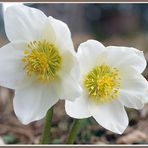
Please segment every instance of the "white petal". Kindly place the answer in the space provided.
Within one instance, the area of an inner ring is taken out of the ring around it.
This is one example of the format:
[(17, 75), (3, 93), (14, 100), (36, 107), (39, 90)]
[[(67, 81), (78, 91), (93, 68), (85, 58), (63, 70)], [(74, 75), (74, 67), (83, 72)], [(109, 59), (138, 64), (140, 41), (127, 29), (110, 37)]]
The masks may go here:
[(45, 85), (33, 84), (29, 86), (22, 89), (16, 90), (16, 92), (13, 104), (14, 104), (14, 110), (17, 116), (23, 124), (27, 124), (33, 121), (39, 120), (43, 118), (46, 114), (47, 110), (52, 107), (56, 102), (57, 104), (58, 98), (53, 87), (51, 86)]
[(76, 58), (76, 53), (70, 52), (71, 51), (66, 51), (61, 54), (62, 59), (62, 63), (61, 68), (58, 73), (57, 75), (61, 78), (59, 79), (63, 79), (65, 77), (69, 77), (69, 75), (72, 75), (73, 79), (76, 79), (77, 84), (80, 78), (80, 69), (77, 57)]
[(144, 104), (144, 97), (142, 93), (140, 95), (139, 93), (137, 94), (136, 92), (132, 92), (123, 90), (120, 90), (120, 93), (118, 98), (121, 103), (125, 106), (130, 108), (141, 109), (143, 108)]
[(66, 113), (71, 117), (80, 119), (85, 118), (87, 118), (91, 116), (88, 110), (88, 100), (87, 96), (83, 93), (83, 95), (75, 100), (74, 101), (70, 101), (66, 100), (65, 107)]
[(21, 43), (10, 43), (6, 45), (1, 48), (0, 49), (0, 85), (3, 86), (14, 89), (15, 88), (16, 88), (19, 83), (23, 80), (25, 76), (24, 69), (22, 63), (23, 50), (26, 48), (26, 43), (23, 43), (19, 42)]
[(104, 62), (105, 58), (105, 57), (104, 53), (105, 54), (104, 50), (105, 52), (105, 48), (100, 42), (93, 40), (89, 40), (81, 44), (80, 45), (78, 49), (78, 53), (77, 53), (82, 73), (84, 73), (88, 71), (92, 68)]
[(146, 67), (146, 60), (142, 51), (139, 50), (131, 47), (123, 47), (113, 46), (109, 46), (108, 48), (107, 46), (108, 59), (108, 63), (113, 66), (118, 67), (122, 67), (127, 66), (127, 65), (135, 68), (138, 72), (142, 73)]
[(143, 103), (148, 103), (148, 88), (145, 93), (143, 95)]
[(70, 74), (68, 75), (64, 75), (66, 76), (61, 79), (60, 80), (60, 81), (57, 91), (59, 95), (60, 99), (68, 100), (72, 100), (72, 101), (78, 97), (79, 97), (82, 91), (82, 90), (79, 83), (79, 77), (77, 80), (74, 75)]
[(57, 91), (59, 95), (60, 99), (64, 99), (73, 100), (76, 98), (80, 96), (81, 90), (82, 90), (79, 83), (80, 77), (80, 73), (79, 64), (75, 55), (70, 52), (65, 52), (62, 56), (62, 66), (58, 74), (57, 73), (59, 80), (59, 82)]
[(131, 108), (140, 109), (144, 106), (145, 95), (144, 94), (148, 89), (148, 83), (146, 79), (140, 74), (135, 70), (131, 68), (125, 67), (127, 68), (123, 68), (124, 73), (122, 73), (121, 83), (120, 88), (119, 99), (122, 103), (124, 105)]
[(73, 42), (72, 41), (71, 37), (71, 33), (67, 25), (66, 23), (65, 25), (65, 23), (50, 16), (49, 19), (52, 26), (55, 32), (56, 36), (56, 45), (61, 52), (64, 52), (66, 50), (71, 50), (69, 51), (74, 52)]
[(78, 70), (74, 72), (76, 73), (74, 74), (79, 73), (80, 73), (79, 70), (79, 67), (78, 62), (76, 56), (76, 52), (74, 55), (73, 53), (69, 51), (66, 51), (61, 54), (62, 59), (62, 63), (61, 68), (59, 71), (59, 75), (62, 77), (64, 77), (64, 76), (69, 74), (70, 73), (72, 69), (74, 69), (75, 66), (78, 67)]
[(92, 101), (89, 105), (89, 110), (92, 115), (99, 124), (105, 128), (113, 132), (120, 134), (122, 134), (128, 125), (128, 117), (123, 105), (117, 100), (113, 100), (112, 102), (101, 104), (92, 103)]
[(137, 92), (138, 93), (142, 93), (146, 91), (147, 89), (148, 91), (148, 81), (140, 74), (134, 69), (126, 67), (127, 68), (123, 68), (124, 73), (123, 71), (121, 74), (121, 82), (120, 87), (123, 91), (124, 90), (130, 91), (135, 93)]
[(5, 13), (4, 12), (5, 29), (7, 36), (10, 41), (22, 40), (26, 40), (28, 41), (38, 39), (41, 37), (42, 26), (44, 25), (47, 18), (40, 10), (33, 8), (28, 7), (23, 5), (14, 5), (9, 7), (8, 7)]
[(51, 43), (55, 44), (56, 40), (56, 35), (54, 29), (51, 24), (50, 19), (48, 19), (45, 21), (45, 25), (44, 23), (41, 35), (41, 40), (45, 40)]

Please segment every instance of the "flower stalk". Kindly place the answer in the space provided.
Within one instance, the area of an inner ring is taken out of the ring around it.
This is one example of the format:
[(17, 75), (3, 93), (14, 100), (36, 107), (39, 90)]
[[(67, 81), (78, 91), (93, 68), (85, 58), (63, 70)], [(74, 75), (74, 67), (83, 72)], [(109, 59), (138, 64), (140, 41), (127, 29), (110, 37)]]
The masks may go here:
[(51, 137), (50, 132), (52, 121), (53, 111), (53, 107), (51, 107), (47, 112), (46, 114), (45, 121), (44, 125), (43, 130), (41, 141), (41, 144), (49, 144), (50, 140), (51, 142)]
[(67, 141), (66, 143), (69, 144), (73, 144), (76, 136), (79, 131), (80, 127), (81, 127), (82, 119), (74, 119), (71, 129), (68, 136)]

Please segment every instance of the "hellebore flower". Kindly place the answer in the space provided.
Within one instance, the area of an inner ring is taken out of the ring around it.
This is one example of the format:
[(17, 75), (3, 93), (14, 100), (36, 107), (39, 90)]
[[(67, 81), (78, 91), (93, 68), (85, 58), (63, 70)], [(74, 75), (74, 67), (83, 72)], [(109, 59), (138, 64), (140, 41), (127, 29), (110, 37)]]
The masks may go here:
[(113, 132), (120, 134), (125, 130), (128, 125), (128, 117), (124, 107), (134, 108), (137, 109), (141, 109), (147, 101), (147, 96), (146, 96), (148, 89), (148, 84), (145, 78), (141, 74), (146, 67), (146, 61), (144, 57), (143, 52), (138, 50), (134, 48), (113, 46), (105, 47), (97, 41), (93, 40), (88, 40), (79, 46), (77, 55), (80, 66), (80, 81), (83, 91), (82, 95), (72, 102), (70, 101), (66, 101), (65, 107), (68, 115), (74, 118), (78, 118), (79, 119), (83, 118), (87, 118), (91, 116), (102, 126), (107, 129)]
[(17, 116), (22, 122), (22, 123), (27, 124), (33, 121), (38, 120), (44, 117), (48, 109), (58, 102), (59, 99), (66, 99), (73, 100), (80, 95), (81, 89), (78, 82), (79, 72), (78, 62), (76, 56), (74, 49), (70, 31), (67, 25), (63, 22), (52, 17), (48, 17), (43, 13), (39, 10), (22, 5), (15, 5), (8, 7), (4, 15), (5, 31), (10, 42), (6, 45), (0, 49), (0, 85), (13, 89), (15, 89), (15, 96), (13, 102), (15, 112)]

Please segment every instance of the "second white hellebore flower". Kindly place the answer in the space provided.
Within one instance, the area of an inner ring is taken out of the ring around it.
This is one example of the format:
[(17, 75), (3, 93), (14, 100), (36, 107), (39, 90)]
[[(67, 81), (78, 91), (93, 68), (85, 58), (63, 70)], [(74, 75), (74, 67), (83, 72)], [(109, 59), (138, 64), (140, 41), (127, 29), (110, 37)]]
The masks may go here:
[(22, 5), (15, 5), (8, 7), (4, 15), (5, 31), (10, 42), (6, 45), (0, 49), (0, 85), (10, 88), (15, 89), (15, 95), (13, 103), (15, 112), (17, 116), (22, 122), (22, 123), (27, 124), (33, 121), (38, 120), (44, 117), (48, 109), (52, 107), (60, 99), (66, 99), (73, 100), (80, 95), (81, 89), (78, 82), (79, 73), (79, 69), (78, 64), (71, 37), (71, 34), (67, 25), (63, 22), (52, 17), (48, 17), (43, 13), (39, 10)]
[(120, 47), (114, 46), (104, 47), (100, 42), (93, 40), (88, 40), (80, 45), (78, 49), (78, 58), (80, 66), (80, 71), (81, 73), (80, 80), (83, 91), (82, 95), (73, 102), (67, 100), (65, 106), (67, 114), (74, 118), (78, 118), (79, 119), (83, 118), (94, 117), (97, 122), (102, 126), (107, 129), (111, 131), (119, 134), (123, 133), (128, 125), (128, 117), (124, 107), (125, 106), (130, 108), (141, 109), (147, 101), (148, 82), (146, 80), (141, 74), (146, 67), (146, 61), (144, 57), (143, 52), (138, 50), (134, 48), (126, 47)]

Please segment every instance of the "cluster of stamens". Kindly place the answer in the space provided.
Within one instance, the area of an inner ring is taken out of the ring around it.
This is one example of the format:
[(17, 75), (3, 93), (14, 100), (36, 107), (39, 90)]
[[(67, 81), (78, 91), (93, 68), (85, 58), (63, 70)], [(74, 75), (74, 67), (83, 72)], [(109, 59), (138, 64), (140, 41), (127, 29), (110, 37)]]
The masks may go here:
[(25, 69), (28, 76), (37, 76), (38, 79), (44, 81), (49, 81), (55, 79), (57, 71), (60, 69), (61, 65), (61, 57), (57, 48), (52, 44), (45, 40), (43, 41), (34, 41), (29, 43), (27, 47), (28, 48), (24, 50), (24, 56), (22, 60), (22, 61), (25, 65), (24, 69)]
[(110, 67), (110, 66), (103, 64), (104, 65), (97, 66), (91, 70), (91, 71), (87, 73), (84, 79), (84, 85), (86, 89), (89, 94), (91, 99), (98, 102), (107, 102), (113, 99), (117, 98), (119, 90), (120, 84), (120, 80), (119, 73), (118, 69)]

